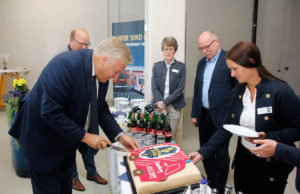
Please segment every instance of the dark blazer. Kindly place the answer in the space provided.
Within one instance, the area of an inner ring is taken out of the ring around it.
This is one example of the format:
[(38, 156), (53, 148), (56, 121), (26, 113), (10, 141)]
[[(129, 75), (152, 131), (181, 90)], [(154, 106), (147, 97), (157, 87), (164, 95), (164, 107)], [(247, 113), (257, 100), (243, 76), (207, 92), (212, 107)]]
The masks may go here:
[[(9, 134), (18, 139), (21, 149), (30, 166), (40, 171), (47, 171), (57, 167), (63, 159), (65, 155), (78, 146), (85, 134), (84, 126), (86, 121), (89, 107), (92, 76), (92, 56), (93, 50), (79, 50), (75, 51), (65, 52), (53, 58), (44, 69), (41, 74), (32, 90), (26, 99), (18, 114), (15, 122), (9, 132)], [(109, 111), (108, 106), (105, 100), (108, 84), (99, 84), (98, 103), (99, 117), (98, 121), (103, 130), (111, 141), (122, 131)]]
[(165, 82), (166, 78), (167, 68), (165, 62), (166, 61), (161, 61), (154, 64), (152, 72), (152, 91), (153, 95), (152, 106), (156, 107), (155, 103), (159, 101), (163, 101), (166, 106), (170, 104), (177, 110), (183, 108), (186, 104), (183, 91), (185, 86), (186, 78), (186, 65), (176, 60), (174, 60), (174, 64), (171, 65), (169, 72), (169, 78), (170, 82), (169, 87), (169, 95), (168, 97), (164, 99)]
[(275, 155), (274, 157), (276, 160), (284, 162), (292, 166), (296, 166), (297, 168), (296, 183), (295, 183), (297, 191), (300, 193), (300, 149), (295, 147), (292, 147), (282, 143), (278, 143), (276, 147)]
[[(226, 113), (227, 103), (231, 89), (233, 88), (235, 83), (235, 79), (231, 77), (230, 69), (227, 66), (225, 57), (226, 53), (224, 50), (221, 50), (220, 54), (215, 66), (211, 80), (208, 92), (209, 104), (209, 108), (214, 124), (218, 127), (222, 122)], [(198, 62), (195, 81), (194, 86), (194, 93), (192, 105), (191, 117), (197, 119), (197, 123), (198, 127), (201, 119), (202, 101), (203, 76), (206, 64), (206, 56)]]
[[(260, 114), (256, 111), (256, 117), (255, 121), (256, 125), (256, 131), (258, 132), (262, 131), (266, 133), (266, 139), (272, 139), (286, 144), (292, 146), (294, 146), (293, 142), (300, 139), (300, 101), (291, 88), (286, 84), (280, 81), (263, 79), (256, 87), (257, 92), (256, 95), (256, 108), (272, 107), (272, 112)], [(227, 112), (225, 117), (224, 124), (232, 124), (239, 125), (240, 117), (243, 107), (242, 99), (247, 84), (240, 84), (232, 90)], [(203, 145), (198, 151), (204, 158), (213, 154), (233, 135), (222, 127), (212, 136), (212, 137), (207, 144)], [(274, 160), (271, 158), (259, 160), (260, 168), (269, 169), (268, 173), (263, 175), (267, 180), (269, 176), (277, 177), (277, 174), (282, 173), (288, 173), (292, 170), (292, 166)], [(239, 139), (237, 149), (235, 156), (235, 162), (239, 161), (241, 150), (244, 149), (240, 142), (240, 137)]]

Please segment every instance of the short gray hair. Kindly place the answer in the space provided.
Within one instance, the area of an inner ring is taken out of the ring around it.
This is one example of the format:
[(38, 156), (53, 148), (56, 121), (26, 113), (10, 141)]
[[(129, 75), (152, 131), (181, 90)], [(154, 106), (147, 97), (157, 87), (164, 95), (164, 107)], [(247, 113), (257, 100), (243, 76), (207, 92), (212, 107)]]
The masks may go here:
[(118, 59), (125, 60), (123, 61), (127, 64), (132, 64), (133, 62), (132, 56), (130, 51), (127, 45), (120, 40), (115, 37), (108, 37), (99, 43), (99, 44), (95, 49), (97, 55), (102, 56), (107, 56), (111, 58), (112, 59)]
[(164, 37), (161, 44), (161, 48), (163, 51), (164, 47), (164, 46), (173, 47), (174, 47), (175, 51), (177, 51), (178, 47), (178, 45), (177, 40), (173, 37)]

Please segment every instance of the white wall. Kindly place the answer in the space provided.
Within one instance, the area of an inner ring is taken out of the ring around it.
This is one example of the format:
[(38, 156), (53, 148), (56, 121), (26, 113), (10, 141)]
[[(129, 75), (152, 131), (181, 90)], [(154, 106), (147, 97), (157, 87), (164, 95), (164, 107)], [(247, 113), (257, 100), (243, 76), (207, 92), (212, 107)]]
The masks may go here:
[(186, 52), (187, 80), (185, 90), (185, 97), (192, 97), (194, 92), (193, 89), (198, 60), (204, 56), (198, 48), (198, 44), (197, 43), (199, 35), (206, 30), (213, 30), (217, 34), (220, 39), (220, 44), (221, 48), (228, 50), (237, 42), (240, 40), (244, 40), (251, 41), (251, 33), (253, 5), (253, 1), (228, 0), (224, 1), (220, 0), (187, 0), (187, 17), (186, 40)]
[[(300, 0), (287, 0), (283, 1), (279, 0), (265, 0), (263, 1), (259, 1), (258, 17), (258, 21), (257, 44), (261, 50), (263, 64), (266, 66), (271, 73), (287, 81), (294, 90), (297, 95), (300, 95), (300, 68), (299, 64), (300, 58), (299, 52), (300, 48), (299, 33), (300, 35)], [(285, 66), (289, 68), (289, 70), (284, 70)], [(280, 69), (280, 73), (276, 71)]]
[(8, 52), (11, 56), (7, 64), (11, 66), (28, 67), (31, 71), (25, 77), (29, 83), (30, 89), (34, 85), (41, 71), (52, 57), (67, 46), (71, 30), (78, 27), (83, 27), (89, 32), (92, 44), (96, 44), (107, 36), (107, 7), (106, 0), (53, 0), (49, 1), (33, 0), (20, 1), (18, 0), (0, 0), (0, 51)]
[(185, 61), (185, 8), (186, 4), (185, 0), (146, 0), (145, 9), (146, 13), (145, 22), (147, 28), (145, 34), (145, 98), (148, 103), (150, 103), (152, 98), (151, 85), (151, 81), (153, 64), (164, 59), (161, 49), (161, 43), (162, 39), (166, 36), (171, 36), (175, 37), (178, 43), (178, 49), (175, 56), (176, 59), (183, 62)]

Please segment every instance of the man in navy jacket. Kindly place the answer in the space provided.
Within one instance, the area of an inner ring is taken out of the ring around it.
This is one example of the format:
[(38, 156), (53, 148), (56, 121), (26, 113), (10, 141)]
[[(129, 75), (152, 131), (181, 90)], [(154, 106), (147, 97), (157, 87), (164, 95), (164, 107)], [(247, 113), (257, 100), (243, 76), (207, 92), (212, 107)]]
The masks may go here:
[[(107, 184), (107, 180), (106, 180), (102, 177), (100, 175), (97, 171), (96, 165), (95, 164), (94, 157), (97, 153), (97, 151), (96, 151), (91, 148), (89, 148), (83, 152), (82, 153), (83, 150), (80, 146), (79, 148), (79, 152), (81, 153), (84, 166), (87, 172), (87, 176), (86, 176), (88, 180), (94, 181), (99, 184)], [(77, 29), (72, 30), (70, 34), (70, 40), (68, 45), (63, 51), (63, 52), (68, 51), (84, 49), (88, 48), (90, 44), (89, 34), (86, 30), (81, 28), (77, 28)], [(81, 182), (78, 176), (76, 161), (75, 159), (73, 166), (72, 181), (72, 185), (73, 189), (80, 191), (85, 191), (85, 187), (84, 186)], [(95, 134), (99, 134), (99, 129), (98, 131), (97, 129)]]
[[(229, 94), (235, 83), (230, 75), (230, 71), (227, 66), (225, 58), (226, 52), (219, 47), (219, 40), (215, 33), (211, 31), (205, 31), (199, 36), (198, 45), (205, 57), (200, 60), (197, 67), (196, 77), (194, 87), (194, 93), (191, 116), (194, 125), (199, 127), (199, 136), (200, 146), (204, 145), (219, 128), (225, 116)], [(224, 193), (224, 190), (228, 175), (230, 159), (228, 152), (228, 148), (229, 140), (214, 156), (204, 159), (203, 162), (210, 188), (217, 188), (220, 193)]]
[[(122, 133), (122, 131), (111, 114), (105, 99), (109, 78), (118, 78), (119, 74), (124, 70), (128, 63), (132, 63), (132, 57), (127, 46), (116, 38), (111, 37), (104, 40), (93, 50), (82, 50), (65, 52), (53, 58), (44, 69), (41, 74), (31, 92), (26, 98), (9, 133), (19, 141), (20, 147), (28, 163), (28, 169), (30, 173), (33, 193), (46, 193), (53, 194), (58, 193), (65, 194), (72, 193), (72, 182), (71, 178), (72, 170), (72, 165), (75, 159), (77, 146), (82, 142), (95, 149), (105, 149), (107, 144), (111, 144), (111, 141), (120, 141), (127, 149), (134, 149), (138, 147), (136, 141)], [(91, 113), (92, 105), (90, 107), (93, 75), (98, 81), (98, 95), (96, 100), (98, 112), (98, 123), (104, 131), (109, 139), (87, 132), (92, 117)]]

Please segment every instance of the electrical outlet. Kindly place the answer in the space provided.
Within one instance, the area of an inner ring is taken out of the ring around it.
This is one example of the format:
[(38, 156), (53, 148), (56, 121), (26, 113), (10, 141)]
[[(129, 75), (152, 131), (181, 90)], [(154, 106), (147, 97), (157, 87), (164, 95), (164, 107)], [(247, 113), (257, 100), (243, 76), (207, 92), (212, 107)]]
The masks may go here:
[(286, 66), (284, 68), (285, 71), (289, 70), (289, 68), (290, 67)]

